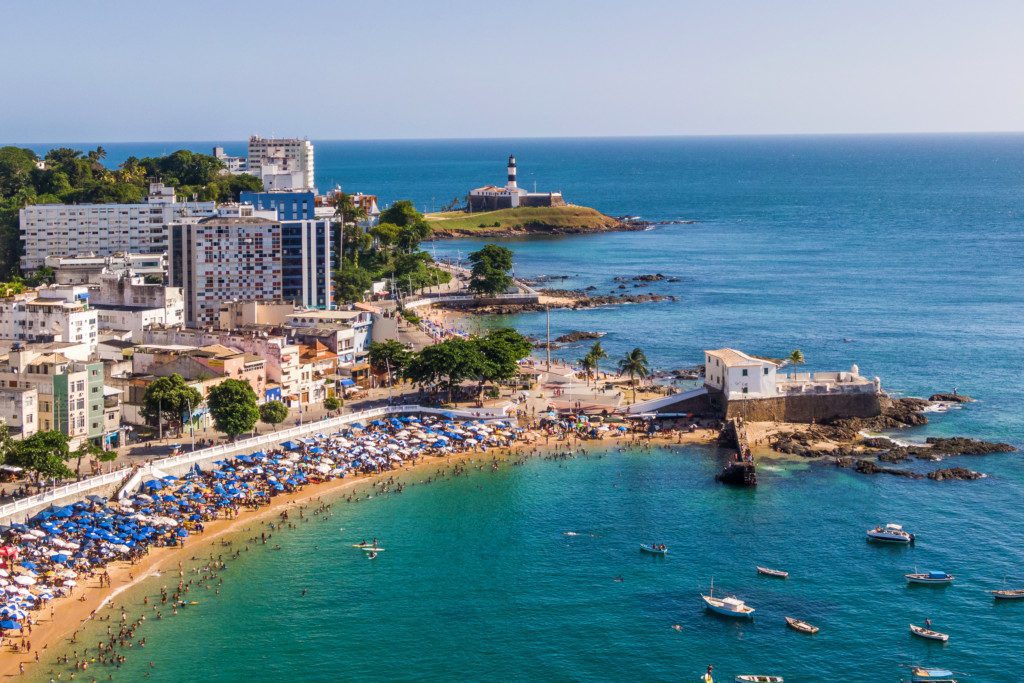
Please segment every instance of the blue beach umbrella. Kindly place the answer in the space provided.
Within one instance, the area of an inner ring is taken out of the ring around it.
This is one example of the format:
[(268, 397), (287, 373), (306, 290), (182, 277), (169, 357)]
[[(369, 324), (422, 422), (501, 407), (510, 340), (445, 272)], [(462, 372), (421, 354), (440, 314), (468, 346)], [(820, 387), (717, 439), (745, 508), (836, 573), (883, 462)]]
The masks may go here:
[(0, 629), (11, 630), (17, 630), (21, 628), (21, 624), (16, 621), (7, 619), (9, 620), (0, 620)]

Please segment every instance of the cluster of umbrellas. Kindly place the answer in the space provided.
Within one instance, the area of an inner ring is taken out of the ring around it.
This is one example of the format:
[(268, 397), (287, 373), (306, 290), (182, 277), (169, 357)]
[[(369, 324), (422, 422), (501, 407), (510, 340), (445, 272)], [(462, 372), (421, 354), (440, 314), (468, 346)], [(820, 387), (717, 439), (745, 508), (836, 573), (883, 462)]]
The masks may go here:
[(344, 477), (349, 471), (372, 472), (390, 469), (416, 457), (507, 445), (518, 438), (520, 430), (507, 423), (461, 422), (443, 418), (409, 416), (372, 421), (369, 425), (353, 423), (344, 430), (328, 436), (323, 434), (285, 443), (271, 452), (257, 452), (215, 462), (217, 469), (204, 472), (197, 464), (181, 478), (169, 475), (144, 481), (138, 493), (118, 503), (96, 495), (68, 506), (50, 506), (23, 524), (0, 526), (0, 622), (0, 632), (20, 629), (31, 611), (56, 597), (68, 594), (83, 574), (89, 574), (110, 562), (144, 555), (153, 546), (178, 544), (193, 531), (201, 531), (203, 522), (215, 519), (221, 509), (265, 505), (273, 495), (291, 492), (304, 485)]

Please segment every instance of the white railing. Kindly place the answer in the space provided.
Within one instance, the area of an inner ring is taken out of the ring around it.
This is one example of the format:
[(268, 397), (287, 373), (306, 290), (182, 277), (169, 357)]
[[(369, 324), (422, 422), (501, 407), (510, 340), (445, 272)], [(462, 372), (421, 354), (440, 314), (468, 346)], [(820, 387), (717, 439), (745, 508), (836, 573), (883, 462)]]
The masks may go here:
[[(286, 429), (178, 455), (158, 459), (146, 464), (148, 468), (163, 469), (193, 465), (220, 456), (251, 450), (321, 431), (334, 429), (353, 422), (368, 421), (388, 415), (414, 413), (450, 415), (463, 419), (502, 419), (506, 417), (505, 408), (473, 411), (439, 409), (410, 404), (375, 408), (308, 423)], [(72, 496), (107, 487), (131, 476), (132, 470), (125, 469), (87, 478), (0, 506), (0, 521), (9, 520), (20, 513), (54, 503)]]
[(530, 303), (537, 303), (539, 299), (539, 295), (535, 293), (518, 293), (514, 294), (503, 294), (483, 297), (479, 297), (471, 295), (460, 295), (425, 297), (403, 302), (403, 308), (410, 309), (430, 305), (445, 303), (472, 302), (480, 300), (509, 302)]

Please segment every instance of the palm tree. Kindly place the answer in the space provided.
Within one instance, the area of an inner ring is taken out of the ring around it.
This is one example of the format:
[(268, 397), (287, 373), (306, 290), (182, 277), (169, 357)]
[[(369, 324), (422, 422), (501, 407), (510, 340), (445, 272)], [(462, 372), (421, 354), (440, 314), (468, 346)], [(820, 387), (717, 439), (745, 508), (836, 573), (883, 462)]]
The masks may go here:
[(795, 349), (788, 355), (787, 359), (790, 364), (794, 367), (794, 373), (798, 366), (806, 363), (804, 355), (801, 350)]
[(596, 359), (589, 353), (577, 361), (584, 371), (588, 384), (589, 384), (591, 376), (596, 366)]
[(636, 403), (636, 378), (646, 378), (650, 373), (648, 365), (648, 361), (643, 351), (639, 348), (636, 348), (625, 355), (619, 362), (618, 367), (620, 374), (625, 374), (629, 376), (632, 387), (633, 395), (633, 403)]
[(594, 364), (595, 381), (597, 379), (599, 372), (599, 364), (601, 360), (608, 358), (608, 354), (601, 345), (600, 341), (595, 341), (588, 352), (588, 356), (592, 357)]

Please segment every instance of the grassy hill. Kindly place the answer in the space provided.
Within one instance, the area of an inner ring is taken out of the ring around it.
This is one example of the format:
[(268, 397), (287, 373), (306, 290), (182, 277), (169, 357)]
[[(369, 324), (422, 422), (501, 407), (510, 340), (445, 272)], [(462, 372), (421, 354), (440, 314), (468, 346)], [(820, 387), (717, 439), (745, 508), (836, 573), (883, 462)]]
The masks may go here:
[(557, 207), (525, 207), (487, 212), (467, 213), (459, 211), (427, 214), (426, 218), (433, 230), (435, 238), (476, 236), (480, 237), (540, 234), (569, 234), (637, 229), (637, 227), (601, 213), (591, 208), (579, 206)]

